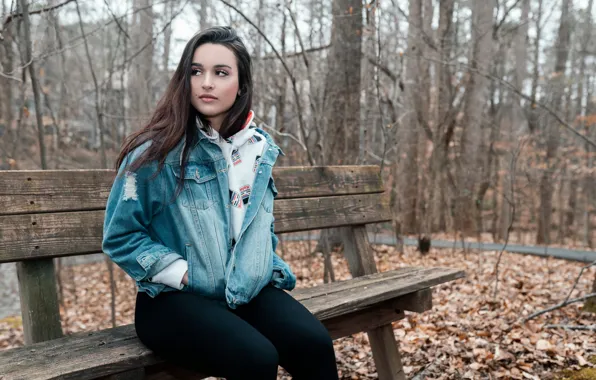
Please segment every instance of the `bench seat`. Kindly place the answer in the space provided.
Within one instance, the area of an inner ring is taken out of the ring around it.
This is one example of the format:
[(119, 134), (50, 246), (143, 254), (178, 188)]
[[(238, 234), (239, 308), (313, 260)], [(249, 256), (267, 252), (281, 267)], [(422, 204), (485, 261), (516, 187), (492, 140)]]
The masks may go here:
[[(119, 379), (146, 378), (157, 379), (190, 378), (183, 375), (185, 371), (169, 368), (137, 340), (134, 324), (95, 332), (87, 332), (0, 352), (0, 380), (36, 380), (95, 379), (100, 378)], [(403, 310), (422, 312), (432, 307), (431, 287), (465, 276), (459, 269), (409, 267), (385, 272), (366, 275), (349, 280), (325, 284), (310, 288), (299, 288), (292, 292), (327, 328), (334, 339), (379, 327), (403, 318)], [(173, 378), (169, 374), (177, 371), (178, 375)], [(192, 378), (199, 378), (195, 373)]]

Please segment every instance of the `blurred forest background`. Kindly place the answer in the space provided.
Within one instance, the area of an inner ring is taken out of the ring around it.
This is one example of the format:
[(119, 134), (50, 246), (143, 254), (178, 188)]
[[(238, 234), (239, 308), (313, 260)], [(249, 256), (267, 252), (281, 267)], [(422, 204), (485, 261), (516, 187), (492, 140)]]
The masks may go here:
[(124, 136), (139, 128), (150, 114), (174, 70), (186, 40), (199, 29), (214, 25), (230, 25), (238, 29), (254, 59), (255, 95), (254, 108), (259, 126), (270, 132), (287, 155), (279, 165), (379, 164), (385, 184), (391, 193), (394, 222), (386, 231), (399, 236), (433, 236), (437, 234), (486, 240), (593, 247), (596, 218), (595, 170), (596, 132), (596, 35), (593, 0), (327, 0), (254, 0), (78, 0), (2, 0), (0, 36), (0, 164), (2, 169), (112, 168)]

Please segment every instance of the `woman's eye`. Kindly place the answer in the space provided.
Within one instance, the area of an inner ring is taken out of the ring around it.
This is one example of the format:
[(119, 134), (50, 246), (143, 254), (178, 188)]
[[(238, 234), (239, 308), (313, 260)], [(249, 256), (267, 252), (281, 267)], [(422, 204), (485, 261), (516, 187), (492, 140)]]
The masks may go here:
[(194, 76), (198, 75), (202, 72), (200, 70), (196, 69), (192, 69), (191, 71), (191, 75)]
[(225, 71), (221, 70), (217, 70), (216, 73), (219, 76), (226, 76), (229, 74)]

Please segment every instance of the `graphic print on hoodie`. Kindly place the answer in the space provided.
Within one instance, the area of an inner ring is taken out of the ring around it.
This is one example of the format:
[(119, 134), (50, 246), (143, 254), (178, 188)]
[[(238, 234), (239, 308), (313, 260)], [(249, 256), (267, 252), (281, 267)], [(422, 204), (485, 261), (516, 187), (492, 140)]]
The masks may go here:
[(246, 211), (259, 162), (261, 156), (266, 143), (265, 138), (256, 131), (256, 126), (253, 122), (254, 114), (251, 110), (243, 127), (240, 131), (226, 139), (222, 138), (217, 131), (210, 129), (210, 136), (200, 128), (199, 129), (205, 136), (220, 147), (228, 165), (228, 181), (230, 201), (230, 218), (231, 222), (230, 229), (230, 237), (236, 241), (240, 232)]

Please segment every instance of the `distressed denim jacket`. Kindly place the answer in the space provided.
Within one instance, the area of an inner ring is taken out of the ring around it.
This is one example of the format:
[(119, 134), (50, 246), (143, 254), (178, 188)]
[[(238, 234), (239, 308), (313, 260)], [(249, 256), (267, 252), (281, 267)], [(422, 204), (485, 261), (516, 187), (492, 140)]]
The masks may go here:
[(149, 141), (129, 154), (122, 164), (114, 181), (106, 206), (102, 249), (113, 261), (135, 280), (139, 290), (153, 297), (162, 292), (179, 291), (164, 284), (151, 282), (152, 277), (176, 260), (182, 258), (188, 261), (188, 283), (182, 290), (224, 302), (231, 308), (247, 303), (269, 284), (281, 289), (292, 290), (295, 286), (296, 278), (287, 264), (275, 252), (278, 240), (274, 233), (273, 205), (277, 192), (272, 175), (272, 168), (279, 154), (285, 155), (264, 130), (256, 129), (268, 141), (259, 162), (238, 241), (234, 242), (229, 238), (230, 214), (227, 165), (220, 148), (200, 133), (198, 143), (191, 149), (184, 176), (183, 189), (175, 196), (178, 179), (181, 175), (181, 161), (184, 139), (168, 154), (162, 170), (155, 176), (158, 166), (156, 162), (145, 165), (133, 173), (126, 168), (149, 147)]

